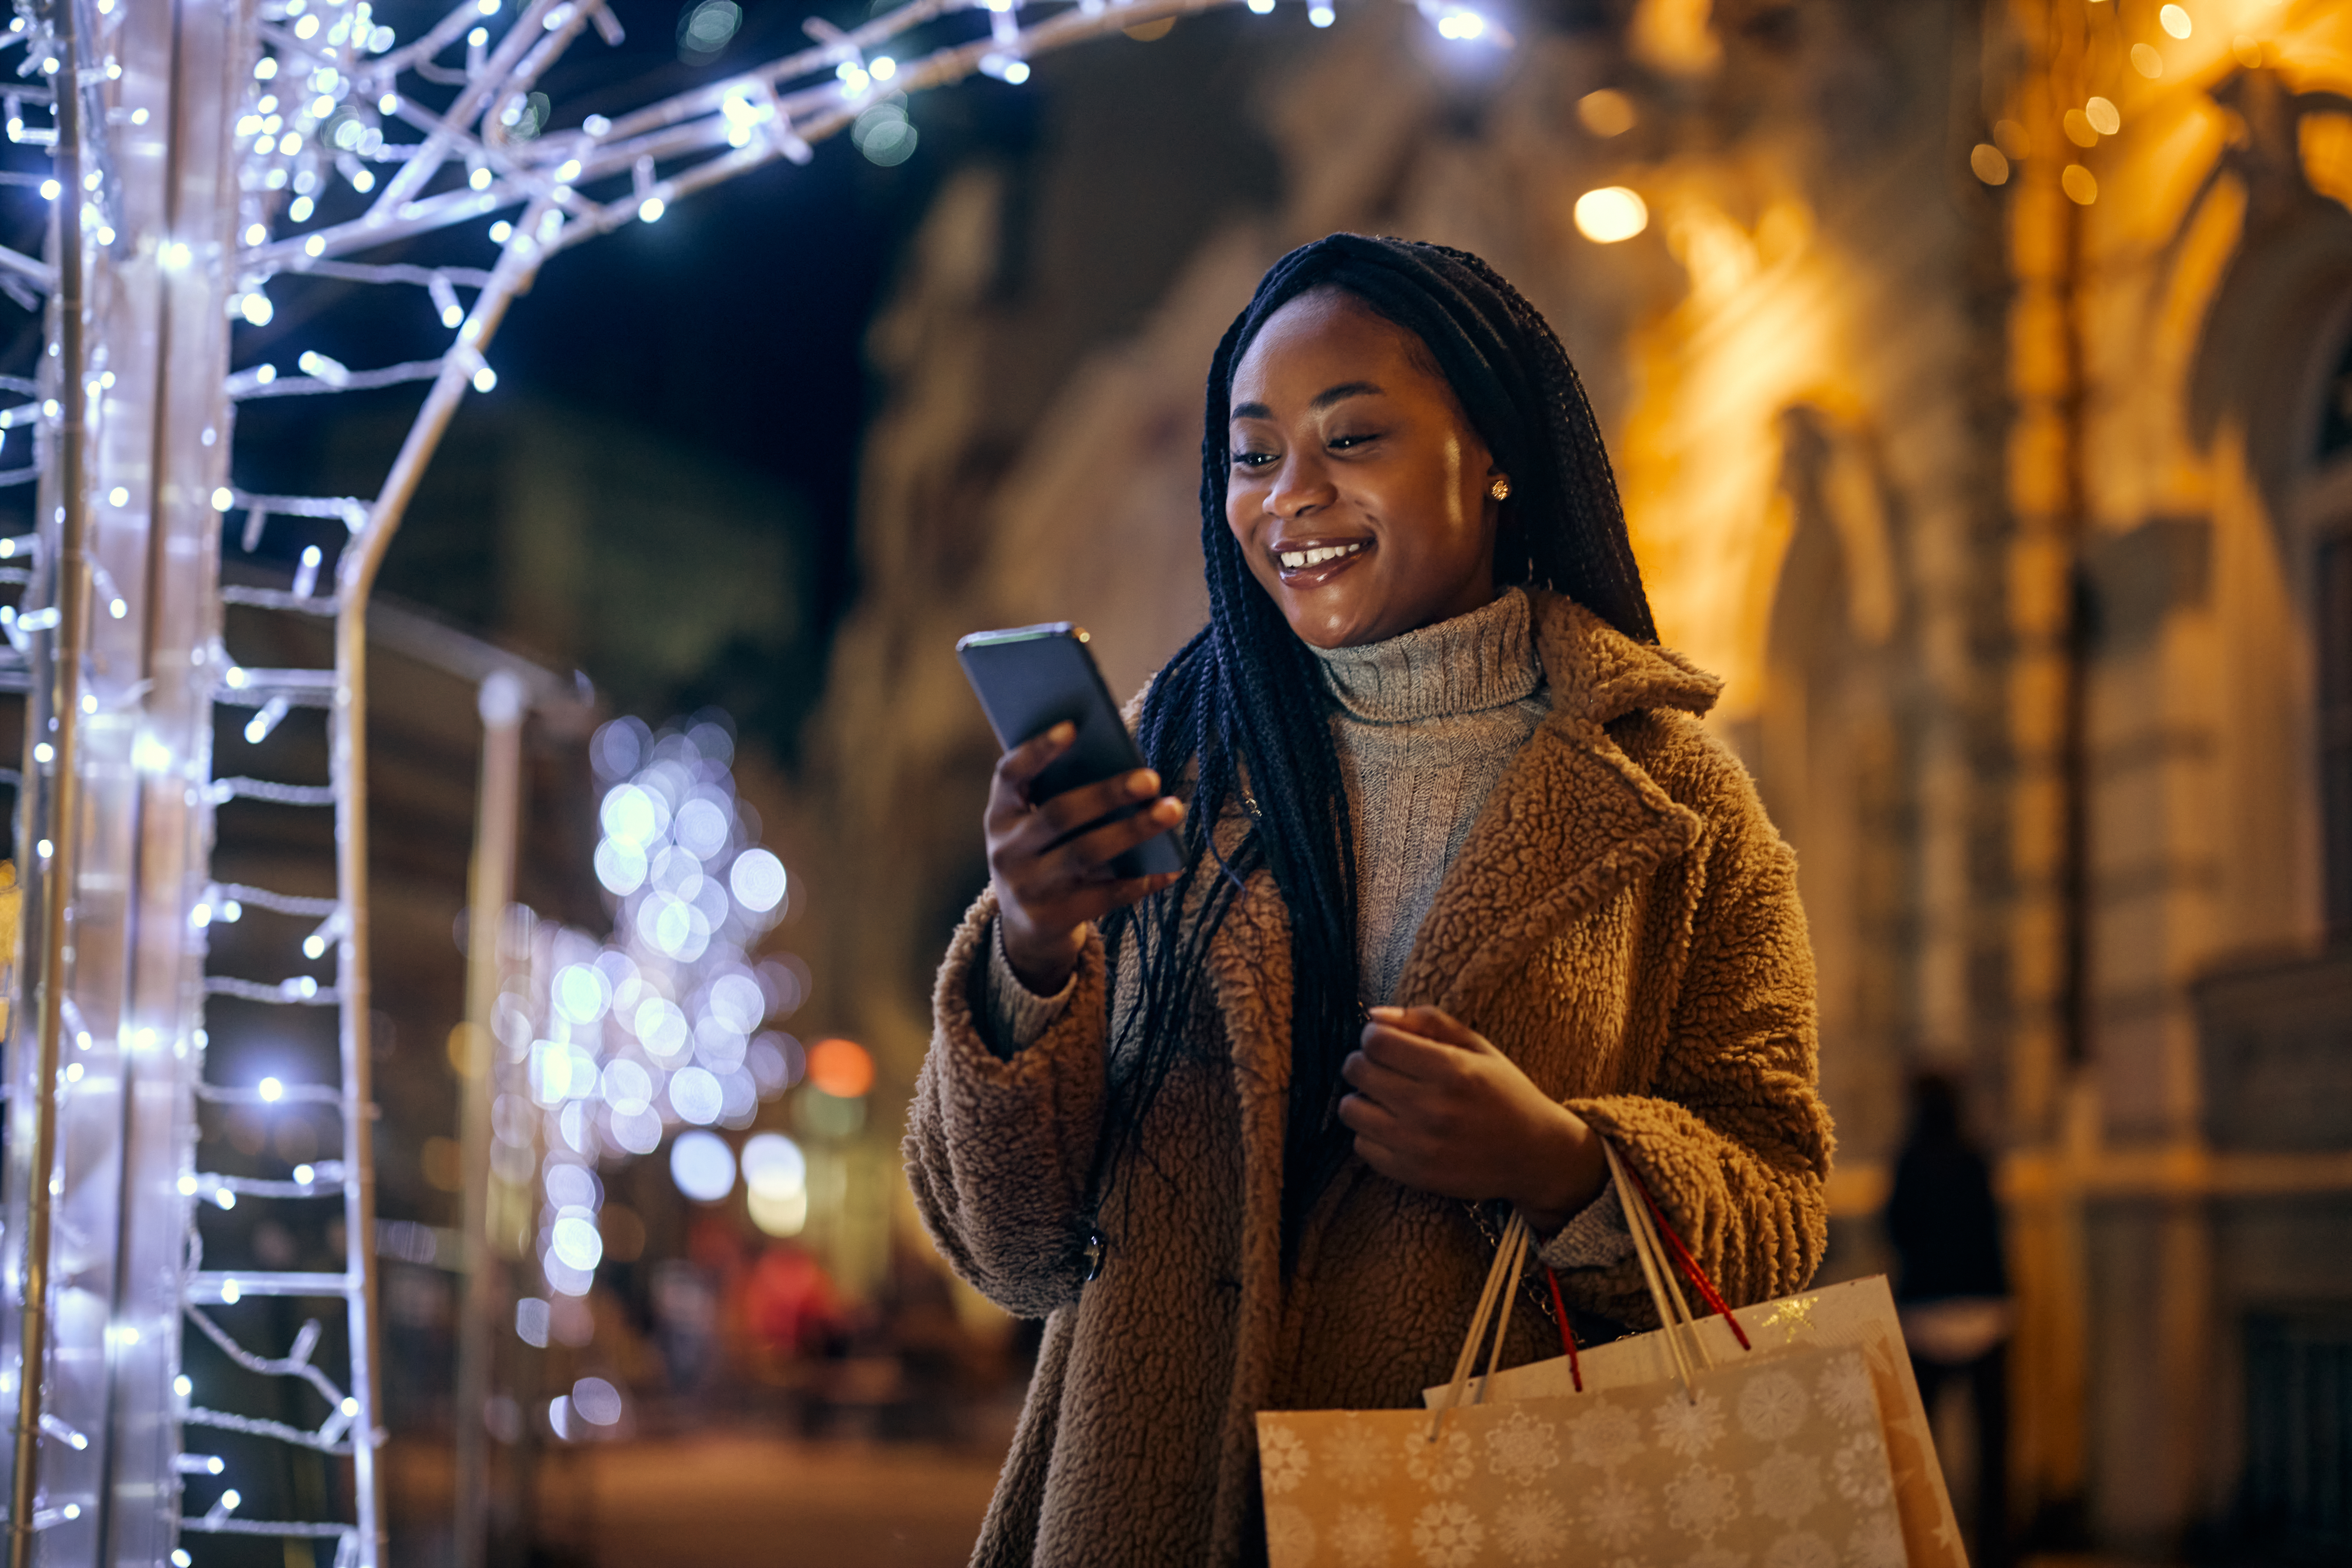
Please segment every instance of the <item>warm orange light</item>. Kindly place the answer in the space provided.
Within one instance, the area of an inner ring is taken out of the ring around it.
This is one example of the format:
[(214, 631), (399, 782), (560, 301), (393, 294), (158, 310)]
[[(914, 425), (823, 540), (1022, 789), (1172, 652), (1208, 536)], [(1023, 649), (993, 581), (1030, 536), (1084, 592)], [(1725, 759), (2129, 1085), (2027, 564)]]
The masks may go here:
[(863, 1097), (873, 1086), (876, 1072), (870, 1054), (862, 1047), (845, 1038), (821, 1039), (807, 1049), (807, 1081), (824, 1093), (837, 1099), (853, 1100)]
[(1597, 137), (1606, 139), (1617, 136), (1632, 129), (1636, 121), (1636, 111), (1631, 100), (1623, 92), (1612, 89), (1601, 89), (1583, 96), (1578, 102), (1578, 115), (1586, 129)]
[(2011, 173), (2009, 162), (2000, 150), (1990, 143), (1979, 143), (1971, 150), (1970, 163), (1972, 171), (1982, 183), (1989, 185), (2000, 185), (2007, 181)]
[(1620, 185), (1588, 191), (1575, 204), (1574, 219), (1579, 231), (1594, 243), (1609, 244), (1630, 238), (1643, 231), (1648, 222), (1647, 206), (1636, 193)]

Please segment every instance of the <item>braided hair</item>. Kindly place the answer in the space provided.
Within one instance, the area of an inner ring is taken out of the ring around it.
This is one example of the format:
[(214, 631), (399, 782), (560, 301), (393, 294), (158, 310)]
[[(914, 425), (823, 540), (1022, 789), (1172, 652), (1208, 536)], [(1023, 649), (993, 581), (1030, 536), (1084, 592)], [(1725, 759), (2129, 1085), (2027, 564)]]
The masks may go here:
[[(1113, 963), (1131, 946), (1137, 982), (1119, 1005), (1113, 1032), (1111, 1099), (1097, 1156), (1097, 1193), (1108, 1168), (1139, 1147), (1139, 1131), (1160, 1089), (1195, 1037), (1190, 1017), (1204, 999), (1208, 946), (1252, 872), (1270, 868), (1289, 916), (1293, 966), (1292, 1060), (1283, 1184), (1283, 1251), (1288, 1258), (1306, 1213), (1352, 1146), (1335, 1111), (1344, 1087), (1339, 1071), (1360, 1030), (1356, 869), (1349, 816), (1318, 663), (1253, 576), (1226, 523), (1230, 386), (1239, 361), (1274, 312), (1309, 290), (1340, 289), (1420, 341), (1513, 488), (1497, 528), (1496, 579), (1561, 592), (1638, 641), (1656, 638), (1609, 460), (1580, 380), (1544, 317), (1487, 264), (1466, 252), (1418, 242), (1339, 233), (1293, 250), (1274, 266), (1219, 344), (1207, 380), (1200, 496), (1211, 621), (1162, 669), (1142, 704), (1138, 738), (1150, 763), (1170, 781), (1192, 777), (1192, 801), (1182, 832), (1188, 874), (1176, 887), (1107, 918), (1102, 929)], [(1237, 800), (1251, 818), (1245, 837), (1223, 853), (1212, 835)]]

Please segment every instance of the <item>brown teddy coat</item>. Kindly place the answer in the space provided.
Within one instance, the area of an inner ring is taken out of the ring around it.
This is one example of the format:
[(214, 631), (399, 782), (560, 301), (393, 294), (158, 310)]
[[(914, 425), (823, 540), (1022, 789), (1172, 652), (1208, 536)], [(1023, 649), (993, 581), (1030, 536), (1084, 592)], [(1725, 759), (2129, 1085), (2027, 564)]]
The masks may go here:
[[(1253, 1415), (1260, 1409), (1405, 1407), (1449, 1373), (1492, 1255), (1469, 1205), (1400, 1187), (1351, 1159), (1312, 1209), (1286, 1279), (1278, 1243), (1292, 990), (1286, 914), (1270, 873), (1258, 873), (1211, 944), (1213, 1002), (1196, 1016), (1205, 1059), (1173, 1073), (1097, 1218), (1083, 1210), (1104, 1095), (1107, 978), (1100, 938), (1088, 941), (1072, 1002), (1035, 1044), (1005, 1061), (990, 1051), (971, 1006), (995, 904), (983, 893), (952, 942), (936, 988), (934, 1039), (919, 1079), (906, 1145), (914, 1197), (941, 1251), (964, 1278), (1013, 1313), (1048, 1318), (1038, 1368), (973, 1561), (982, 1565), (1226, 1564), (1264, 1556)], [(1817, 1092), (1813, 969), (1789, 849), (1770, 826), (1743, 768), (1698, 724), (1719, 684), (1670, 652), (1633, 641), (1559, 595), (1534, 595), (1537, 644), (1554, 706), (1491, 794), (1423, 923), (1396, 1000), (1443, 1006), (1485, 1037), (1617, 1145), (1735, 1305), (1801, 1289), (1822, 1253), (1832, 1128)], [(1561, 1275), (1573, 1303), (1622, 1321), (1655, 1321), (1633, 1264)], [(1514, 1313), (1513, 1362), (1559, 1353), (1554, 1331), (1538, 1312)], [(1082, 1242), (1093, 1224), (1108, 1240), (1102, 1273), (1087, 1283)]]

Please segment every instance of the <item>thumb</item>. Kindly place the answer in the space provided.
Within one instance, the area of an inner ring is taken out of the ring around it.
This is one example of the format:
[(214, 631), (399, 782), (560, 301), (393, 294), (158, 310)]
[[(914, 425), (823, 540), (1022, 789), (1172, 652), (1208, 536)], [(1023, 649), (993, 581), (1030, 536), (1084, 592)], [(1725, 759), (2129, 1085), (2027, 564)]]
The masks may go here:
[(1479, 1054), (1492, 1054), (1494, 1048), (1486, 1040), (1443, 1009), (1431, 1006), (1374, 1007), (1368, 1010), (1373, 1020), (1406, 1030), (1430, 1040)]

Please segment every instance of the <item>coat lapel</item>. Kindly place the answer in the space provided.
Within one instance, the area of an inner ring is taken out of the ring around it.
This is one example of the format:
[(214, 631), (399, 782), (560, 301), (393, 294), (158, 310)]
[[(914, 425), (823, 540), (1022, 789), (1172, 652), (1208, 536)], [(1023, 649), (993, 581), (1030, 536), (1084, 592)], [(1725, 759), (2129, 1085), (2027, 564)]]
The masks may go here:
[(1551, 691), (1552, 710), (1497, 783), (1425, 916), (1399, 986), (1400, 1000), (1432, 1003), (1468, 1019), (1541, 941), (1695, 843), (1703, 825), (1696, 813), (1675, 802), (1607, 734), (1608, 723), (1639, 710), (1670, 708), (1700, 714), (1711, 707), (1720, 683), (1667, 651), (1631, 640), (1562, 595), (1531, 593), (1538, 653)]

